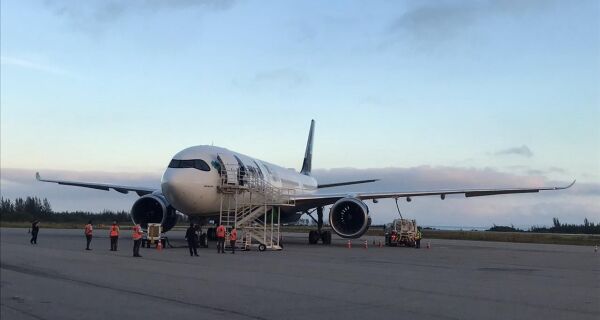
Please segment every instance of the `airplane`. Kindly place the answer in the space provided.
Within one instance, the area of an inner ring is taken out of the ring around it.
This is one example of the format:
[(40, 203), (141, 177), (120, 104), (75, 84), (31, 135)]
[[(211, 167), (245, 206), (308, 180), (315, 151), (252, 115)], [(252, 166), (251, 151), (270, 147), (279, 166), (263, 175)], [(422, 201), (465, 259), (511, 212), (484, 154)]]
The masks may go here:
[[(280, 207), (280, 223), (290, 223), (297, 222), (303, 214), (308, 213), (317, 223), (317, 230), (309, 231), (309, 243), (314, 244), (320, 240), (326, 244), (331, 242), (331, 232), (323, 229), (323, 208), (330, 205), (329, 216), (329, 224), (334, 232), (341, 237), (351, 239), (358, 238), (365, 234), (370, 227), (371, 219), (366, 200), (395, 199), (404, 198), (409, 202), (413, 197), (428, 196), (438, 196), (443, 200), (449, 195), (462, 194), (466, 197), (472, 197), (560, 190), (570, 188), (575, 182), (563, 187), (510, 188), (506, 189), (464, 189), (397, 192), (340, 192), (334, 193), (316, 192), (326, 188), (375, 182), (377, 179), (338, 182), (321, 184), (311, 175), (315, 121), (312, 119), (302, 167), (299, 172), (220, 147), (205, 145), (193, 146), (182, 150), (173, 156), (162, 176), (160, 188), (152, 188), (72, 181), (42, 179), (38, 171), (35, 178), (40, 181), (109, 191), (111, 189), (121, 193), (135, 192), (140, 198), (135, 201), (131, 209), (131, 217), (134, 224), (140, 224), (144, 230), (149, 223), (160, 223), (165, 233), (174, 227), (178, 220), (178, 212), (193, 218), (218, 221), (221, 203), (219, 189), (225, 169), (252, 175), (278, 189), (290, 189), (294, 205)], [(311, 214), (315, 210), (317, 214), (317, 220)]]

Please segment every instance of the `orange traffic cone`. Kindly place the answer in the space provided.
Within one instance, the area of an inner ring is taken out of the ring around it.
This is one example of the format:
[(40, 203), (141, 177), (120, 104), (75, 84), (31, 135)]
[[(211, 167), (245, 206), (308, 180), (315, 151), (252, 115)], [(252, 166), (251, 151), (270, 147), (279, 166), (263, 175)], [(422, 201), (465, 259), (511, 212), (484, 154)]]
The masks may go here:
[(162, 242), (160, 239), (157, 244), (156, 250), (157, 249), (159, 251), (163, 250), (162, 249)]
[(428, 240), (426, 247), (428, 249), (432, 248), (431, 247), (430, 243)]
[(352, 247), (351, 240), (348, 240), (347, 244), (347, 248), (351, 248)]
[(364, 242), (364, 248), (367, 249), (368, 249), (368, 242), (366, 239)]

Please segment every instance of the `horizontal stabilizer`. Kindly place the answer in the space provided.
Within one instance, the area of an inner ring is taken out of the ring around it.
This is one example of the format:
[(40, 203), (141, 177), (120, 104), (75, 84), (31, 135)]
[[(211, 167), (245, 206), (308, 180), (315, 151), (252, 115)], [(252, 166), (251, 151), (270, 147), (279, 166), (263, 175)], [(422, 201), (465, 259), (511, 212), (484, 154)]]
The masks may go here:
[(341, 186), (358, 184), (369, 183), (374, 182), (380, 180), (378, 179), (371, 179), (367, 180), (363, 180), (353, 181), (334, 183), (326, 184), (320, 184), (319, 183), (318, 188), (325, 188), (336, 187)]

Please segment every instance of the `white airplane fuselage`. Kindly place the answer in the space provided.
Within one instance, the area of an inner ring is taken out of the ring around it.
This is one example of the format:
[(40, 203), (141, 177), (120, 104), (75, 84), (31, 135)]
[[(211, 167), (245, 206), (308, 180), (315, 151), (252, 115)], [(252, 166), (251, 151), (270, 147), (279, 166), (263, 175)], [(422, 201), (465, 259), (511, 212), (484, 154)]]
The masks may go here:
[[(317, 182), (315, 178), (299, 173), (295, 170), (285, 168), (220, 147), (202, 145), (187, 148), (174, 155), (171, 163), (164, 173), (161, 180), (161, 189), (163, 194), (173, 207), (184, 214), (192, 216), (213, 216), (219, 213), (221, 202), (219, 188), (221, 184), (220, 165), (219, 156), (223, 157), (228, 156), (237, 159), (239, 164), (247, 170), (252, 170), (256, 172), (258, 177), (276, 188), (284, 189), (295, 194), (307, 194), (314, 193), (317, 189)], [(196, 167), (189, 167), (192, 160), (201, 160), (208, 166), (196, 161)], [(177, 160), (184, 161), (181, 166)]]

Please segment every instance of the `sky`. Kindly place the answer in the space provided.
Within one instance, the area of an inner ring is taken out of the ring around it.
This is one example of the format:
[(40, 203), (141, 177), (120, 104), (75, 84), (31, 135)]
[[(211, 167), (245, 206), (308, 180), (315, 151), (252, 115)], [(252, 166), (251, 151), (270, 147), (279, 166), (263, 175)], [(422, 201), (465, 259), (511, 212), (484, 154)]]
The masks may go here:
[[(432, 225), (550, 224), (553, 216), (578, 224), (584, 217), (600, 223), (600, 3), (596, 1), (191, 1), (6, 1), (0, 2), (0, 143), (1, 192), (4, 197), (35, 195), (48, 198), (56, 210), (130, 209), (134, 196), (36, 183), (32, 174), (39, 170), (44, 176), (158, 186), (163, 169), (175, 153), (191, 145), (214, 144), (290, 168), (300, 169), (311, 118), (316, 120), (313, 166), (321, 181), (335, 181), (357, 176), (381, 178), (380, 182), (347, 190), (418, 190), (444, 188), (566, 185), (575, 178), (578, 182), (571, 190), (549, 194), (488, 197), (477, 199), (422, 199), (401, 205), (406, 214)], [(398, 216), (393, 201), (370, 204), (374, 221), (380, 223)]]

